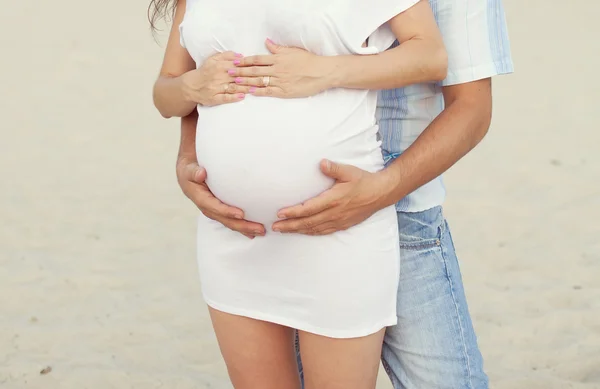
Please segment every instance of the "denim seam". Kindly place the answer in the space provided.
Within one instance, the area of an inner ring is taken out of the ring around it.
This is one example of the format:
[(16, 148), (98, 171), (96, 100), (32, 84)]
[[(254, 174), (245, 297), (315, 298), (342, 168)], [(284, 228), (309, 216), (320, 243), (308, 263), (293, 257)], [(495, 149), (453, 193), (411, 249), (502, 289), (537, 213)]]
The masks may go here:
[(394, 383), (394, 381), (392, 377), (392, 372), (391, 368), (383, 356), (384, 350), (382, 350), (382, 356), (381, 360), (384, 370), (388, 376), (393, 385)]
[(400, 248), (406, 250), (418, 250), (429, 249), (433, 248), (438, 247), (441, 245), (440, 239), (437, 239), (437, 238), (430, 241), (422, 242), (404, 243), (400, 240)]
[(448, 280), (456, 313), (456, 315), (460, 329), (461, 342), (463, 347), (464, 357), (466, 361), (466, 371), (468, 378), (469, 389), (474, 389), (472, 381), (471, 363), (466, 346), (466, 341), (464, 333), (464, 327), (460, 313), (456, 297), (454, 288), (454, 284), (449, 274), (448, 269), (446, 250), (443, 247), (441, 251), (446, 269), (446, 276)]

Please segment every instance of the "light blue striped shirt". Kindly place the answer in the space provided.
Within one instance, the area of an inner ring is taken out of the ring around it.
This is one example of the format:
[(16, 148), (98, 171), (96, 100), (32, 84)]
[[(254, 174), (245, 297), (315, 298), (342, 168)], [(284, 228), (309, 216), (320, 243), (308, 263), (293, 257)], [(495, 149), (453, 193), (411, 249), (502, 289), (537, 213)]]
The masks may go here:
[[(379, 92), (377, 115), (382, 146), (385, 159), (390, 162), (410, 146), (416, 139), (444, 108), (442, 90), (443, 86), (465, 83), (501, 74), (512, 73), (513, 67), (504, 10), (501, 0), (429, 0), (446, 45), (449, 63), (448, 76), (443, 82), (414, 85), (399, 89), (383, 91)], [(396, 204), (398, 211), (416, 212), (426, 210), (442, 204), (445, 197), (445, 190), (442, 177), (438, 177), (415, 191)]]

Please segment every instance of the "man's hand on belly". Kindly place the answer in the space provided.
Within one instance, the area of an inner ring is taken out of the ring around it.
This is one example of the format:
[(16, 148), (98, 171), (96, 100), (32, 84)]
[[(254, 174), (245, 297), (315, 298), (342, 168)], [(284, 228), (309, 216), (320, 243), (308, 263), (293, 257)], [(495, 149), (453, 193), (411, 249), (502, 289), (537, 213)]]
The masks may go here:
[(330, 189), (302, 204), (283, 209), (278, 213), (278, 217), (286, 220), (275, 222), (272, 227), (274, 231), (286, 233), (297, 233), (309, 235), (327, 235), (341, 230), (345, 230), (364, 221), (376, 212), (391, 204), (388, 200), (389, 185), (383, 176), (378, 173), (371, 173), (353, 166), (338, 164), (328, 161), (322, 161), (321, 169), (324, 174), (336, 180), (336, 184)]
[(196, 160), (192, 160), (181, 155), (178, 159), (176, 169), (178, 181), (181, 188), (184, 193), (202, 212), (207, 217), (219, 222), (230, 229), (241, 233), (251, 239), (257, 236), (263, 236), (266, 232), (264, 226), (260, 224), (244, 220), (244, 212), (240, 209), (224, 204), (214, 196), (208, 187), (205, 182), (207, 175), (206, 170), (200, 167)]

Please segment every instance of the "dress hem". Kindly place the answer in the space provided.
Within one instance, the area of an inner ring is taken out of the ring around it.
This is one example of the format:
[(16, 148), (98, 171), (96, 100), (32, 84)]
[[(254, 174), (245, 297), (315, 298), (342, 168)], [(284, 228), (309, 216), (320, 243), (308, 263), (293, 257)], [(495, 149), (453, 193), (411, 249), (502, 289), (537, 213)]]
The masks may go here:
[(387, 320), (382, 323), (374, 325), (366, 330), (333, 330), (307, 324), (267, 314), (251, 311), (241, 308), (237, 308), (217, 303), (206, 298), (204, 300), (208, 306), (216, 310), (226, 313), (272, 323), (288, 327), (318, 335), (330, 338), (345, 339), (364, 337), (375, 333), (383, 329), (397, 324), (397, 317)]

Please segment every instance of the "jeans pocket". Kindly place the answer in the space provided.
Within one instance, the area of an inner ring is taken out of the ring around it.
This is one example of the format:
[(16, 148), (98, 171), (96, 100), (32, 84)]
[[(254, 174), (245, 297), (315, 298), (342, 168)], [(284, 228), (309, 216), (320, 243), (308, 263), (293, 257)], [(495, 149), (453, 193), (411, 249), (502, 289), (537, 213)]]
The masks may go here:
[(440, 207), (436, 207), (429, 210), (411, 213), (405, 212), (398, 212), (399, 230), (399, 241), (401, 250), (413, 250), (418, 251), (431, 249), (441, 246), (441, 241), (444, 230), (444, 218)]

